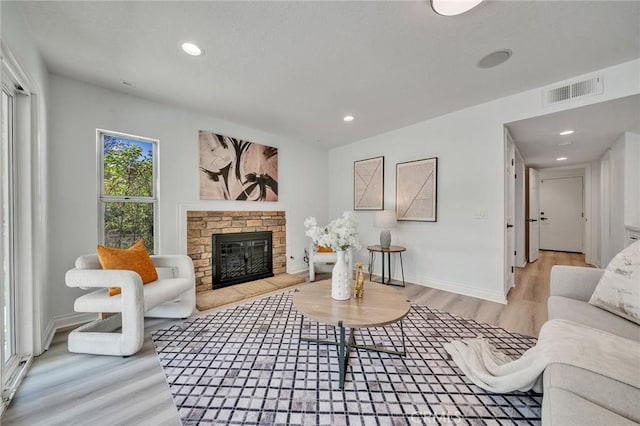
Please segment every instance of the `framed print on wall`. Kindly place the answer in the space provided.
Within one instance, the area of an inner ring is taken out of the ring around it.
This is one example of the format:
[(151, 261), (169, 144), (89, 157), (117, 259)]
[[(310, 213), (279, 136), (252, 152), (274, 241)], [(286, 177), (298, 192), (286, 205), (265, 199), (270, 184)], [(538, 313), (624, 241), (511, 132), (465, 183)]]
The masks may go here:
[(278, 201), (278, 148), (267, 146), (208, 131), (199, 130), (200, 176), (200, 200), (207, 200), (274, 201)]
[(383, 210), (384, 206), (384, 156), (354, 162), (354, 210)]
[(396, 213), (398, 221), (422, 221), (437, 222), (437, 157), (432, 158), (401, 163), (396, 164)]

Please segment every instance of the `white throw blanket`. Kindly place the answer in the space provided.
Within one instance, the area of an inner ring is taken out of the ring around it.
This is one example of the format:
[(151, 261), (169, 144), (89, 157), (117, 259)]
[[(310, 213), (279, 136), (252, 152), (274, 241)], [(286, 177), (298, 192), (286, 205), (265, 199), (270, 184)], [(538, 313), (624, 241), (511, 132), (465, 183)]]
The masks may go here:
[(533, 390), (542, 392), (542, 374), (548, 365), (554, 363), (566, 364), (585, 369), (617, 380), (640, 389), (640, 343), (573, 322), (554, 318), (543, 325), (537, 344), (515, 360), (496, 349), (486, 340), (482, 338), (459, 340), (443, 345), (454, 361), (473, 383), (486, 390), (498, 393)]

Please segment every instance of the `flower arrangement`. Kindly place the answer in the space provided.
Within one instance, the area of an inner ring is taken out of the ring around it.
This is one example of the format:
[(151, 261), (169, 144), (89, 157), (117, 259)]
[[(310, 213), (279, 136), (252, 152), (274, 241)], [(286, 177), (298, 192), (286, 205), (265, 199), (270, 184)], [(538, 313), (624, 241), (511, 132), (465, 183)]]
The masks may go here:
[(335, 219), (325, 226), (318, 226), (317, 221), (315, 217), (309, 217), (305, 220), (304, 225), (307, 230), (305, 234), (309, 237), (317, 244), (321, 246), (330, 247), (336, 250), (346, 250), (350, 248), (360, 248), (359, 238), (357, 232), (357, 224), (354, 213), (348, 211), (343, 213), (341, 217)]

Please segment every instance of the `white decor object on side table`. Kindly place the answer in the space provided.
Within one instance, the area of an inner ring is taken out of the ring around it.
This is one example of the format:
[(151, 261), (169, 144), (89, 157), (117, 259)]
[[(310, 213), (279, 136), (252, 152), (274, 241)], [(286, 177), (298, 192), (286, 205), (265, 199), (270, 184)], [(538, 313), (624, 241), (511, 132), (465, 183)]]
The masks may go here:
[(327, 225), (323, 227), (318, 225), (315, 217), (310, 217), (305, 220), (304, 224), (307, 229), (306, 235), (312, 239), (317, 245), (329, 247), (336, 251), (337, 259), (332, 274), (332, 298), (338, 300), (348, 300), (351, 296), (351, 276), (352, 272), (347, 265), (345, 258), (345, 251), (354, 248), (360, 248), (359, 239), (357, 233), (357, 224), (355, 219), (355, 215), (351, 212), (344, 212), (341, 217), (335, 219)]
[(383, 210), (376, 213), (374, 220), (374, 226), (378, 228), (382, 228), (382, 231), (380, 233), (380, 244), (381, 248), (386, 249), (390, 248), (391, 242), (391, 237), (390, 228), (396, 227), (396, 215), (394, 211), (390, 210)]

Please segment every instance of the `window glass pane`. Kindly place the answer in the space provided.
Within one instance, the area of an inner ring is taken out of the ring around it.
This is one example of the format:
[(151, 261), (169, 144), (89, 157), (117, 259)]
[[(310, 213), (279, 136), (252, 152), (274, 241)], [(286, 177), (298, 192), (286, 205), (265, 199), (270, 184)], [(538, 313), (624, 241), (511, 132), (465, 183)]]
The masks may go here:
[(111, 196), (146, 197), (153, 197), (153, 143), (108, 135), (104, 135), (104, 195)]
[(2, 365), (6, 363), (14, 353), (13, 336), (14, 318), (13, 305), (13, 286), (11, 256), (12, 245), (11, 236), (12, 219), (11, 210), (12, 206), (11, 199), (11, 178), (9, 174), (11, 169), (10, 148), (12, 141), (11, 121), (13, 104), (12, 99), (6, 92), (2, 91), (2, 134), (0, 154), (0, 174), (2, 181), (0, 189), (0, 277), (0, 281), (3, 293), (3, 342)]
[(145, 245), (149, 253), (154, 253), (154, 239), (153, 235), (154, 217), (154, 203), (124, 202), (104, 202), (104, 219), (105, 245), (110, 247), (123, 248), (127, 248), (140, 239), (144, 240)]

